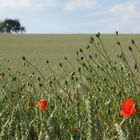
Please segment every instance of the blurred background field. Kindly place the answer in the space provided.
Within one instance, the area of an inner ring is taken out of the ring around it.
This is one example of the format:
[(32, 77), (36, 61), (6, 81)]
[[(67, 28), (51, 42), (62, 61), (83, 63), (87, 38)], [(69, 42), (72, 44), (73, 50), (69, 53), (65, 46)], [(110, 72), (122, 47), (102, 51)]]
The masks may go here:
[[(92, 35), (93, 37), (96, 35), (88, 34), (42, 34), (34, 35), (30, 34), (18, 35), (10, 35), (4, 34), (6, 35), (0, 35), (0, 64), (2, 65), (6, 65), (10, 63), (14, 68), (16, 65), (16, 69), (24, 68), (21, 66), (23, 65), (22, 60), (22, 56), (24, 56), (35, 65), (40, 68), (40, 70), (44, 71), (45, 69), (44, 67), (46, 63), (46, 60), (49, 60), (50, 63), (52, 68), (56, 69), (59, 67), (58, 63), (61, 62), (68, 67), (66, 63), (64, 63), (64, 56), (66, 56), (72, 63), (76, 63), (76, 51), (80, 48), (84, 48), (89, 44), (90, 38)], [(105, 45), (107, 51), (112, 58), (116, 58), (117, 54), (118, 52), (119, 54), (118, 44), (117, 46), (116, 40), (119, 40), (125, 50), (127, 55), (129, 56), (129, 52), (128, 47), (131, 41), (131, 39), (134, 39), (138, 46), (140, 45), (140, 35), (136, 34), (126, 35), (121, 35), (117, 38), (118, 37), (114, 34), (105, 34), (107, 35), (102, 35), (101, 37)]]

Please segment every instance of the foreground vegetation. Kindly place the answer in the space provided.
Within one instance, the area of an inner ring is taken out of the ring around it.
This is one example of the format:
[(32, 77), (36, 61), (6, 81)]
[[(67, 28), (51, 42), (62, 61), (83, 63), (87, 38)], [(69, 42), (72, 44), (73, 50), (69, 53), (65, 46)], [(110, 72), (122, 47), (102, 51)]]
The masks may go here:
[[(109, 45), (107, 42), (103, 43), (103, 37), (99, 34), (91, 37), (89, 45), (85, 48), (81, 48), (76, 52), (75, 63), (67, 57), (64, 58), (65, 62), (59, 63), (59, 72), (62, 76), (60, 77), (56, 72), (58, 69), (54, 69), (52, 63), (48, 60), (45, 61), (48, 75), (44, 75), (38, 66), (34, 65), (26, 56), (22, 56), (23, 64), (22, 71), (19, 71), (12, 67), (3, 65), (0, 68), (1, 73), (0, 78), (0, 122), (0, 135), (1, 139), (14, 139), (45, 140), (43, 139), (50, 140), (67, 140), (71, 139), (80, 140), (90, 140), (94, 139), (101, 140), (112, 140), (116, 139), (125, 140), (125, 139), (132, 140), (140, 139), (140, 127), (139, 118), (140, 116), (139, 111), (140, 95), (139, 97), (140, 89), (140, 82), (139, 77), (140, 75), (139, 62), (140, 51), (138, 42), (131, 39), (129, 43), (124, 45), (117, 32), (115, 37), (113, 36), (114, 40), (109, 41), (118, 47), (111, 48), (111, 52), (116, 51), (112, 54), (110, 53), (110, 49), (105, 47)], [(112, 56), (116, 54), (117, 58)], [(67, 65), (70, 69), (68, 71)]]

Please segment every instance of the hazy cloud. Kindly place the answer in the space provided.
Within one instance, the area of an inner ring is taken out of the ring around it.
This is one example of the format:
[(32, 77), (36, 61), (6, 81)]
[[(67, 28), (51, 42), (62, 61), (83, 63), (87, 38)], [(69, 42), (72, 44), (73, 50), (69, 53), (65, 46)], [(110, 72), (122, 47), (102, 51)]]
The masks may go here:
[[(92, 29), (95, 30), (97, 29), (102, 32), (114, 32), (117, 30), (121, 31), (119, 32), (130, 33), (136, 33), (140, 32), (139, 26), (140, 24), (140, 10), (139, 5), (140, 7), (140, 1), (134, 0), (132, 3), (132, 0), (128, 0), (128, 1), (119, 2), (118, 4), (112, 4), (107, 6), (103, 6), (99, 8), (101, 9), (94, 11), (96, 12), (89, 13), (85, 18), (87, 19), (88, 23), (87, 23), (90, 27), (93, 26)], [(93, 20), (90, 20), (91, 19)]]
[(127, 3), (121, 3), (123, 4), (119, 4), (112, 7), (109, 11), (111, 13), (115, 15), (120, 15), (121, 16), (125, 15), (129, 16), (137, 12), (136, 7), (136, 5), (135, 4)]
[(70, 11), (76, 10), (78, 8), (86, 8), (87, 9), (96, 7), (98, 3), (97, 2), (96, 0), (69, 0), (69, 2), (65, 4), (65, 5), (64, 9)]
[(0, 8), (26, 8), (37, 7), (48, 6), (46, 7), (54, 6), (55, 5), (57, 0), (0, 0)]
[(112, 19), (109, 24), (108, 28), (113, 29), (111, 28), (117, 27), (121, 30), (135, 30), (136, 32), (136, 28), (138, 28), (139, 23), (140, 25), (140, 11), (137, 4), (139, 3), (130, 3), (126, 2), (126, 3), (119, 4), (114, 6), (111, 9), (110, 7), (109, 13), (112, 18)]

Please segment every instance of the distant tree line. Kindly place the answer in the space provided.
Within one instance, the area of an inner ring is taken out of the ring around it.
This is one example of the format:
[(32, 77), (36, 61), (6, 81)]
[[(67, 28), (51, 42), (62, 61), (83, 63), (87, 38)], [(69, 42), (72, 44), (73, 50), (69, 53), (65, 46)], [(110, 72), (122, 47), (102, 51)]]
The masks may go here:
[(25, 28), (24, 26), (21, 26), (21, 24), (19, 20), (17, 19), (6, 19), (2, 21), (0, 21), (0, 33), (17, 33), (15, 34), (20, 33), (24, 33), (26, 29)]

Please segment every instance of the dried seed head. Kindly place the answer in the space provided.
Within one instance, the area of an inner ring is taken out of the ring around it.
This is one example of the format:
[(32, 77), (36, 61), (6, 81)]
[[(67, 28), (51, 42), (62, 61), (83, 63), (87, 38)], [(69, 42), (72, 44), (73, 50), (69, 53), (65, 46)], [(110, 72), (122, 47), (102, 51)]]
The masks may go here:
[(77, 78), (76, 76), (75, 81), (78, 82), (78, 77)]
[(104, 81), (107, 81), (107, 78), (105, 76)]
[(85, 66), (86, 68), (86, 64), (85, 63), (82, 64), (84, 68)]
[(74, 77), (72, 75), (71, 80), (74, 80)]
[(95, 57), (96, 59), (98, 55), (96, 54), (98, 53), (95, 53)]
[(98, 91), (101, 92), (101, 88), (98, 88)]
[(62, 67), (62, 63), (59, 63), (59, 66)]
[(56, 80), (55, 76), (53, 79), (54, 83)]
[(86, 49), (89, 49), (90, 47), (91, 46), (87, 45)]
[(118, 36), (118, 31), (116, 31), (116, 35)]
[(89, 58), (92, 59), (92, 57), (93, 56), (89, 55)]
[(100, 66), (98, 65), (95, 67), (100, 68)]
[(130, 75), (132, 74), (128, 73), (128, 77), (132, 76)]
[(120, 56), (121, 59), (125, 60), (125, 55), (122, 53)]
[(41, 83), (39, 83), (39, 87), (43, 87), (43, 84)]
[(76, 51), (76, 54), (79, 55), (79, 53), (80, 52)]
[(25, 60), (27, 59), (23, 56), (22, 59)]
[(68, 81), (65, 81), (65, 85), (67, 86), (68, 85)]
[(102, 71), (104, 71), (104, 68), (101, 68)]
[(5, 77), (5, 73), (4, 75), (3, 71), (1, 75), (4, 77)]
[(121, 45), (119, 41), (116, 42), (118, 43), (116, 44)]
[(81, 72), (81, 68), (79, 66), (78, 71), (79, 72)]
[(135, 41), (133, 39), (131, 40), (132, 44), (136, 45), (135, 44)]
[(81, 59), (82, 60), (85, 58), (82, 56)]
[(47, 60), (46, 63), (49, 64), (49, 60)]
[(63, 58), (67, 61), (68, 60), (67, 57), (65, 57)]
[(90, 44), (93, 44), (93, 41), (90, 40)]
[(18, 80), (17, 79), (17, 77), (15, 76), (11, 79), (14, 81)]
[(100, 34), (99, 31), (96, 35), (97, 38), (100, 38)]
[(79, 49), (82, 54), (83, 52), (83, 50), (81, 48)]
[(41, 77), (38, 77), (38, 81), (42, 80), (41, 79)]
[(48, 80), (49, 85), (51, 85), (53, 82), (50, 80)]
[(134, 69), (137, 69), (138, 67), (138, 65), (136, 63), (134, 66)]
[(121, 65), (121, 71), (123, 71), (123, 67)]
[(132, 53), (132, 47), (130, 46), (128, 48)]
[(117, 70), (115, 66), (112, 68), (115, 70)]
[(91, 41), (94, 41), (94, 39), (91, 35)]
[(72, 76), (74, 76), (76, 72), (75, 71), (70, 74)]

